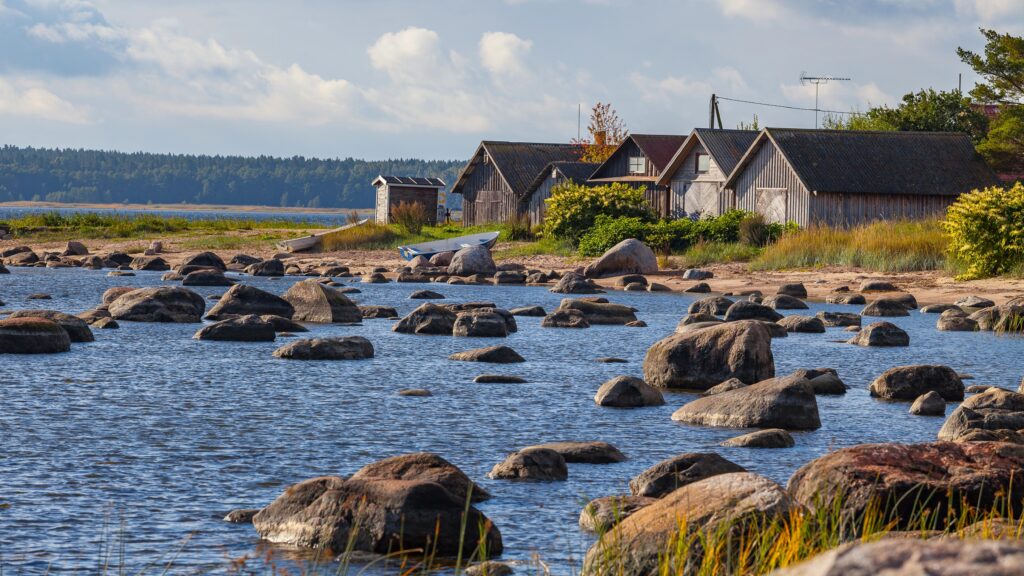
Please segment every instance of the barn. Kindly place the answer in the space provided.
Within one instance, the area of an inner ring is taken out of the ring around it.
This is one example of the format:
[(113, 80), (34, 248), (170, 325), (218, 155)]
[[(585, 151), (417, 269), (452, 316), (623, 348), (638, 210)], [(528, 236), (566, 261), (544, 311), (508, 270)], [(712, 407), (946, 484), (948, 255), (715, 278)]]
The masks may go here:
[(390, 224), (392, 210), (402, 202), (423, 204), (427, 212), (429, 225), (436, 225), (438, 221), (438, 204), (439, 192), (444, 189), (446, 185), (444, 181), (438, 178), (395, 176), (388, 176), (380, 175), (372, 183), (376, 190), (376, 208), (375, 221), (380, 224)]
[(692, 215), (702, 215), (717, 216), (733, 208), (735, 200), (732, 193), (724, 187), (726, 179), (758, 135), (757, 130), (730, 130), (698, 128), (693, 131), (677, 151), (657, 181), (659, 187), (668, 189), (670, 193), (669, 209), (672, 216), (681, 217)]
[(802, 226), (817, 224), (845, 227), (875, 220), (919, 219), (942, 214), (960, 194), (997, 183), (996, 176), (976, 152), (968, 135), (961, 133), (922, 132), (890, 132), (767, 128), (760, 133), (726, 180), (724, 187), (734, 192), (736, 208), (762, 213), (771, 222), (794, 222)]
[(683, 135), (656, 135), (634, 134), (627, 137), (616, 149), (605, 162), (601, 164), (591, 177), (589, 183), (597, 185), (619, 182), (642, 188), (649, 203), (661, 216), (669, 216), (671, 212), (667, 186), (658, 186), (658, 179), (687, 137)]
[(511, 218), (525, 215), (528, 203), (527, 196), (530, 185), (546, 166), (555, 161), (578, 161), (580, 153), (579, 147), (569, 144), (535, 143), (495, 141), (483, 141), (460, 174), (451, 192), (463, 195), (463, 225), (471, 226), (495, 222), (504, 222)]
[(556, 161), (548, 164), (536, 177), (528, 188), (526, 202), (531, 226), (537, 226), (543, 223), (547, 206), (546, 201), (551, 195), (551, 191), (554, 186), (569, 181), (583, 185), (600, 164), (594, 163), (563, 161)]

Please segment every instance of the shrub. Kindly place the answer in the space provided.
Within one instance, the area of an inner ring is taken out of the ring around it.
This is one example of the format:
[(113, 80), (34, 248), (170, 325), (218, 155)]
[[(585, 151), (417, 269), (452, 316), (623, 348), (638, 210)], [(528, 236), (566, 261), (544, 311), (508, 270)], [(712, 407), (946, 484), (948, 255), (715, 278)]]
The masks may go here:
[(612, 247), (622, 241), (631, 238), (646, 241), (648, 234), (652, 227), (650, 223), (639, 217), (630, 217), (610, 218), (604, 215), (599, 215), (593, 228), (579, 239), (578, 253), (583, 256), (599, 256)]
[(391, 218), (405, 233), (418, 236), (429, 219), (426, 207), (423, 203), (417, 202), (401, 202), (391, 210)]
[(322, 242), (322, 248), (326, 251), (357, 249), (365, 249), (389, 247), (399, 236), (392, 227), (371, 221), (362, 225), (324, 235)]
[(743, 219), (739, 225), (739, 238), (742, 243), (751, 246), (761, 247), (767, 245), (770, 240), (770, 233), (769, 224), (761, 214), (754, 214)]
[(530, 224), (529, 216), (524, 214), (515, 214), (508, 217), (504, 226), (504, 240), (509, 241), (528, 241), (534, 239)]
[(574, 183), (570, 181), (554, 187), (550, 198), (546, 200), (548, 207), (546, 213), (545, 234), (577, 244), (584, 235), (593, 228), (598, 217), (603, 215), (609, 218), (634, 217), (649, 222), (654, 221), (654, 216), (644, 196), (643, 190), (620, 183), (602, 186), (590, 187)]
[(1007, 273), (1024, 263), (1024, 185), (1017, 183), (1012, 188), (992, 187), (962, 195), (949, 207), (943, 226), (949, 237), (948, 253), (951, 260), (963, 267), (964, 271), (957, 279), (971, 279)]
[[(599, 255), (624, 239), (633, 238), (643, 241), (656, 251), (663, 253), (676, 252), (683, 252), (696, 245), (704, 243), (725, 244), (736, 244), (740, 234), (740, 224), (751, 215), (742, 211), (731, 211), (716, 217), (707, 217), (699, 220), (681, 219), (652, 222), (642, 217), (629, 217), (611, 218), (605, 215), (599, 216), (592, 227), (579, 240), (579, 253), (583, 256), (594, 256)], [(765, 237), (771, 239), (778, 237), (784, 228), (780, 225), (766, 225)]]

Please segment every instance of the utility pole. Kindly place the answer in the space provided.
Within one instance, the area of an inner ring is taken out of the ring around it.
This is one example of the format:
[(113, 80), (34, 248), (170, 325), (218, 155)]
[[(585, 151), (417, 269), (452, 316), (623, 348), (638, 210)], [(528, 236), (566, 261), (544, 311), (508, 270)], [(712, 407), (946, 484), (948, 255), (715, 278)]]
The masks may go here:
[(718, 100), (716, 94), (712, 94), (710, 99), (709, 110), (709, 129), (714, 129), (716, 120), (718, 124), (718, 128), (722, 130), (722, 124)]
[(800, 76), (801, 85), (812, 84), (815, 86), (815, 129), (819, 128), (819, 88), (821, 84), (826, 84), (833, 81), (850, 81), (850, 78), (836, 77), (830, 75), (824, 76), (809, 76), (806, 72), (802, 72)]

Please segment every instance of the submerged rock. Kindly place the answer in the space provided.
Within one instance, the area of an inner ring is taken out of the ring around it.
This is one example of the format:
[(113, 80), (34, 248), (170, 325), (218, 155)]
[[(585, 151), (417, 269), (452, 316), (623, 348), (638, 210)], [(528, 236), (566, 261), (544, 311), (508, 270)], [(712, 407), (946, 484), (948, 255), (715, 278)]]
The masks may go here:
[(563, 481), (568, 479), (568, 471), (564, 457), (554, 450), (546, 448), (526, 448), (511, 454), (502, 462), (494, 466), (488, 476), (493, 479), (540, 481)]
[(279, 358), (299, 360), (355, 360), (371, 358), (375, 355), (372, 344), (366, 338), (359, 336), (349, 336), (347, 337), (317, 338), (298, 340), (285, 345), (274, 351), (273, 356)]
[(595, 403), (601, 406), (614, 407), (630, 407), (659, 406), (665, 403), (662, 393), (658, 389), (646, 384), (642, 379), (626, 376), (617, 376), (601, 385), (594, 397)]
[(525, 362), (525, 359), (514, 350), (506, 346), (499, 345), (456, 353), (449, 356), (449, 360), (494, 363), (514, 363)]

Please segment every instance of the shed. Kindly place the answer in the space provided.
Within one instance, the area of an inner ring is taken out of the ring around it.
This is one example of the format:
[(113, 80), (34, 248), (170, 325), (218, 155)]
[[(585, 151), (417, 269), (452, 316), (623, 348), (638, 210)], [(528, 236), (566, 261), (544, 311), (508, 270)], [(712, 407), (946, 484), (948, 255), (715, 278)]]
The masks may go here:
[(725, 188), (734, 190), (737, 208), (761, 213), (771, 222), (794, 222), (802, 226), (820, 223), (833, 226), (851, 226), (875, 220), (918, 219), (941, 215), (960, 194), (997, 183), (997, 177), (977, 153), (968, 135), (962, 133), (825, 130), (768, 128), (761, 132), (726, 180)]
[(668, 187), (657, 185), (660, 176), (682, 144), (687, 139), (687, 135), (664, 135), (632, 134), (621, 143), (605, 162), (601, 164), (588, 181), (593, 184), (603, 184), (615, 182), (624, 183), (645, 189), (645, 195), (652, 208), (664, 217), (670, 214)]
[(470, 226), (494, 222), (503, 222), (511, 218), (524, 215), (527, 210), (526, 196), (530, 185), (537, 176), (552, 161), (578, 161), (580, 150), (572, 144), (510, 142), (500, 141), (483, 141), (460, 174), (451, 192), (463, 195), (463, 225)]
[(445, 182), (439, 178), (396, 176), (388, 176), (380, 175), (372, 183), (376, 189), (376, 210), (375, 221), (380, 224), (391, 224), (391, 212), (399, 203), (418, 203), (423, 204), (427, 212), (429, 225), (436, 225), (439, 219), (438, 214), (439, 210), (438, 205), (439, 192), (445, 188)]
[(600, 164), (594, 163), (563, 161), (555, 161), (548, 164), (534, 179), (528, 188), (526, 201), (531, 227), (539, 225), (543, 223), (546, 211), (546, 201), (551, 195), (551, 191), (554, 186), (569, 181), (579, 184), (585, 184), (590, 176)]
[(672, 216), (706, 215), (717, 216), (733, 208), (735, 200), (732, 192), (724, 187), (726, 179), (758, 135), (757, 130), (730, 130), (699, 128), (694, 130), (677, 151), (656, 182), (659, 187), (667, 187), (669, 191), (669, 209)]

